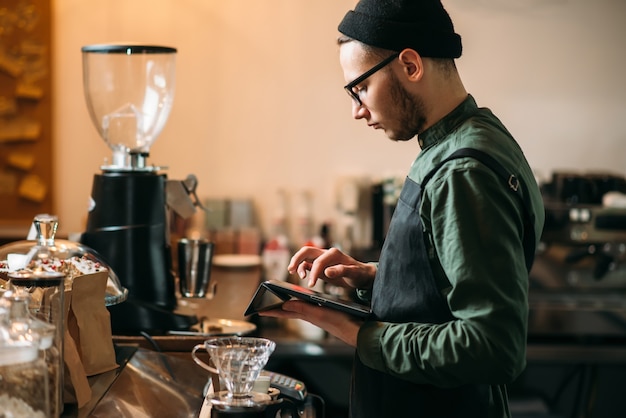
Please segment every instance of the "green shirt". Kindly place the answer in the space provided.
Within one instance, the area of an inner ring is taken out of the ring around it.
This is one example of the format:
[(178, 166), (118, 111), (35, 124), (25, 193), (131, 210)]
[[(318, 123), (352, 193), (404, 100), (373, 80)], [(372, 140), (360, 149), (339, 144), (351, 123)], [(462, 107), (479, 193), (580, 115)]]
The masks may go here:
[[(525, 356), (528, 310), (528, 274), (525, 264), (523, 241), (524, 212), (520, 201), (497, 174), (475, 159), (467, 157), (448, 162), (435, 173), (425, 187), (420, 214), (429, 243), (431, 266), (440, 290), (445, 297), (455, 320), (444, 324), (366, 322), (359, 332), (357, 348), (360, 359), (367, 366), (414, 382), (444, 387), (453, 387), (471, 383), (491, 384), (491, 417), (509, 417), (505, 385), (517, 377), (525, 366)], [(487, 152), (525, 184), (535, 221), (535, 236), (537, 242), (543, 227), (544, 214), (541, 196), (532, 172), (519, 146), (497, 118), (488, 109), (478, 108), (473, 98), (469, 96), (462, 104), (418, 137), (422, 150), (411, 167), (409, 177), (417, 183), (439, 162), (460, 148), (470, 147)]]

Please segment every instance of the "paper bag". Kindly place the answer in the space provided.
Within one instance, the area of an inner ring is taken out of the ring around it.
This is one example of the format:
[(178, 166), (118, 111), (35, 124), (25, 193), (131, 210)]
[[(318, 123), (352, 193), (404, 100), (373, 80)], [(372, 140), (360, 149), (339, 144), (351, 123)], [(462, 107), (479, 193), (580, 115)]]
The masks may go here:
[(72, 285), (72, 293), (67, 325), (69, 333), (77, 347), (83, 367), (87, 376), (92, 376), (112, 370), (118, 367), (112, 337), (110, 315), (104, 303), (108, 274), (107, 270), (96, 273), (74, 277)]
[(90, 401), (92, 395), (92, 391), (90, 386), (76, 346), (68, 331), (66, 331), (64, 337), (64, 358), (65, 368), (63, 397), (64, 403), (76, 403), (79, 409)]
[(63, 399), (64, 403), (73, 404), (77, 404), (79, 408), (85, 405), (90, 401), (92, 393), (81, 359), (75, 344), (68, 330), (69, 314), (72, 294), (70, 290), (66, 290), (64, 296), (64, 322), (65, 326), (64, 337), (64, 378)]

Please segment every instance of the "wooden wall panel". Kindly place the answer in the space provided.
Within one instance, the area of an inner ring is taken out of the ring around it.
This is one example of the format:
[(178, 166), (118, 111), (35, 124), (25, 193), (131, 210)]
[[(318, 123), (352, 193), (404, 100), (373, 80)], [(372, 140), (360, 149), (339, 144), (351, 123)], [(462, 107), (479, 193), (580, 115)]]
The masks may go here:
[(0, 226), (18, 226), (30, 224), (35, 214), (53, 212), (53, 175), (51, 63), (51, 0), (3, 0), (0, 4)]

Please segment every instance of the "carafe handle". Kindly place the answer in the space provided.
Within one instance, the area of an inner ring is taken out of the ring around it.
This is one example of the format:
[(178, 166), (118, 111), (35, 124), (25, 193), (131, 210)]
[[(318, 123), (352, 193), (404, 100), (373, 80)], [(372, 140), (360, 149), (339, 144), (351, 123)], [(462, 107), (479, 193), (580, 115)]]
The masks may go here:
[(213, 374), (218, 375), (220, 375), (219, 374), (218, 370), (204, 362), (196, 356), (196, 352), (201, 349), (206, 349), (204, 345), (205, 344), (197, 344), (192, 350), (191, 355), (195, 363), (197, 364), (201, 367)]

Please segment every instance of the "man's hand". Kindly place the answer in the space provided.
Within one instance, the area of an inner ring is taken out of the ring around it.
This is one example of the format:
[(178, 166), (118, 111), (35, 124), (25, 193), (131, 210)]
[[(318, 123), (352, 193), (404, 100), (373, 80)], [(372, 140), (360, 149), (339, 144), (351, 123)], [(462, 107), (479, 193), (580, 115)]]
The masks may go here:
[(368, 289), (372, 287), (374, 278), (376, 273), (376, 265), (369, 263), (362, 263), (347, 255), (335, 248), (331, 248), (327, 250), (314, 247), (305, 246), (295, 253), (290, 262), (287, 270), (292, 274), (297, 273), (302, 280), (308, 275), (308, 286), (313, 287), (319, 278), (331, 284), (342, 287), (346, 287), (364, 289)]
[(259, 313), (259, 315), (281, 318), (293, 318), (305, 320), (319, 327), (353, 347), (356, 347), (358, 331), (363, 321), (355, 317), (336, 310), (318, 306), (307, 302), (296, 300), (291, 300), (282, 304), (282, 309), (275, 309)]

